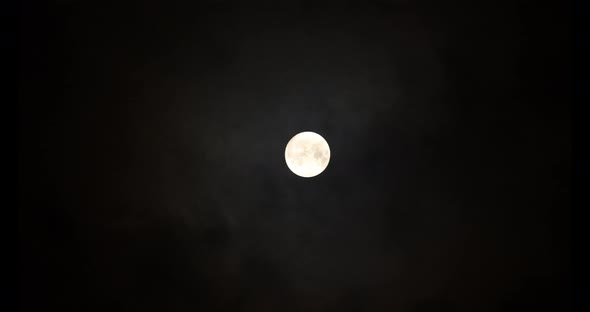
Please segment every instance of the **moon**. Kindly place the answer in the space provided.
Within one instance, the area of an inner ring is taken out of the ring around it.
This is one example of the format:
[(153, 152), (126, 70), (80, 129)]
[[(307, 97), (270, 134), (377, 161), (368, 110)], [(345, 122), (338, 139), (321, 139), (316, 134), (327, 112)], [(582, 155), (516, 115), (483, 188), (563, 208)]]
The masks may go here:
[(285, 158), (288, 168), (296, 175), (307, 178), (316, 176), (323, 172), (327, 167), (330, 159), (330, 149), (326, 140), (320, 135), (313, 132), (307, 131), (296, 134), (287, 144), (285, 151)]

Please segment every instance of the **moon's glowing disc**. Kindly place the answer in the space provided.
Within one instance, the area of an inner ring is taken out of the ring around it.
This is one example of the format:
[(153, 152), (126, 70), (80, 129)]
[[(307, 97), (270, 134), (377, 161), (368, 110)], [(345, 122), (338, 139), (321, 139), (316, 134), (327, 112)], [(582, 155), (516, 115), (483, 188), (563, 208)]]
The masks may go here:
[(323, 172), (328, 165), (330, 158), (330, 151), (328, 143), (323, 137), (316, 133), (312, 132), (301, 132), (293, 137), (288, 143), (285, 150), (285, 158), (288, 168), (294, 173), (299, 176), (308, 178), (316, 176)]

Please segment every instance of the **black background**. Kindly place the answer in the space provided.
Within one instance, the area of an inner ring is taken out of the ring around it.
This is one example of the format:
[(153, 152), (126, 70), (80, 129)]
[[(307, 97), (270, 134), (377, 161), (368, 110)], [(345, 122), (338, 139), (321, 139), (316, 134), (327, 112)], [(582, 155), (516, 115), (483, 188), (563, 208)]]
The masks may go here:
[[(571, 193), (570, 24), (566, 2), (510, 1), (393, 1), (317, 7), (317, 2), (291, 2), (278, 5), (256, 3), (144, 1), (117, 3), (77, 1), (21, 2), (20, 21), (18, 186), (19, 192), (20, 307), (26, 311), (389, 311), (571, 311)], [(326, 171), (315, 178), (303, 179), (289, 172), (284, 160), (284, 146), (294, 134), (305, 131), (316, 131), (329, 141), (332, 157)]]

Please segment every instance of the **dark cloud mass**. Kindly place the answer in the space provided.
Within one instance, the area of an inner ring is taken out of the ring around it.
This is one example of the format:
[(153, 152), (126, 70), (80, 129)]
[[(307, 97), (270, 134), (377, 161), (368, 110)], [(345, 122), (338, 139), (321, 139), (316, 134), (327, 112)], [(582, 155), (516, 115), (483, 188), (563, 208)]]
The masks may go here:
[[(370, 5), (314, 7), (313, 2), (291, 3), (276, 7), (215, 1), (199, 4), (142, 1), (113, 4), (63, 1), (49, 3), (21, 2), (19, 101), (19, 168), (20, 303), (22, 311), (378, 311), (571, 311), (570, 221), (571, 169), (569, 24), (565, 4), (518, 1), (476, 2), (379, 1)], [(315, 178), (303, 179), (289, 172), (284, 159), (284, 146), (295, 133), (311, 130), (321, 134), (329, 143), (332, 156), (327, 170)]]

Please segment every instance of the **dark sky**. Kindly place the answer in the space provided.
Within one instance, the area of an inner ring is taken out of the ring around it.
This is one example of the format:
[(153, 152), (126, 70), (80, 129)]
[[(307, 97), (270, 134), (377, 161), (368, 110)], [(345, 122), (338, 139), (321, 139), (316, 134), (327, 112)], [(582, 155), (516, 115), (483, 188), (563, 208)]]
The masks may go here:
[[(18, 185), (19, 193), (20, 306), (22, 311), (519, 311), (571, 311), (571, 194), (570, 23), (565, 2), (513, 1), (385, 1), (351, 6), (339, 5), (315, 7), (316, 1), (289, 3), (279, 7), (249, 3), (169, 1), (123, 1), (111, 4), (85, 1), (21, 1), (20, 37)], [(315, 178), (303, 179), (291, 173), (284, 162), (284, 147), (293, 134), (307, 130), (318, 132), (329, 142), (332, 155), (328, 169)]]

